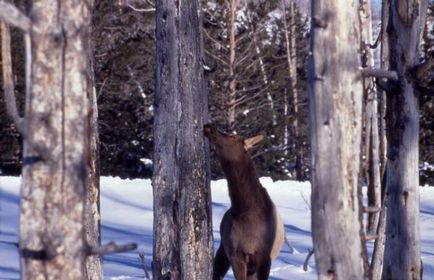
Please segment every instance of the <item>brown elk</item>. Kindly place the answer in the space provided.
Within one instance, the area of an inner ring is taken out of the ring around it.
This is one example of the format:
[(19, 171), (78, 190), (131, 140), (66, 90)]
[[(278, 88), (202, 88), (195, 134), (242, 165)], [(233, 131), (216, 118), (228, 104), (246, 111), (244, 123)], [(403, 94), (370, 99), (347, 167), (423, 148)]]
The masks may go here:
[(218, 280), (222, 279), (231, 265), (237, 280), (264, 280), (268, 279), (272, 260), (278, 256), (284, 239), (284, 227), (276, 208), (265, 189), (260, 183), (252, 160), (248, 151), (262, 142), (264, 135), (259, 135), (246, 140), (236, 135), (226, 134), (219, 131), (213, 125), (207, 124), (204, 128), (204, 134), (214, 146), (216, 154), (227, 177), (231, 207), (224, 215), (220, 225), (221, 243), (215, 257), (213, 279)]

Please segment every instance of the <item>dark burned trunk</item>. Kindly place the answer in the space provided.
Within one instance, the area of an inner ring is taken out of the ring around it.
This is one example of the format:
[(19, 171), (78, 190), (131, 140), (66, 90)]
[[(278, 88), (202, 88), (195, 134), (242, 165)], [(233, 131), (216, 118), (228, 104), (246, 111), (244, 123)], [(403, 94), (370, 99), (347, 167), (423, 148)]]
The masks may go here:
[(197, 0), (188, 1), (158, 0), (156, 4), (156, 30), (157, 44), (155, 110), (154, 127), (154, 171), (153, 178), (154, 200), (154, 238), (153, 279), (172, 279), (199, 280), (211, 278), (212, 248), (212, 224), (209, 182), (206, 170), (206, 149), (202, 130), (203, 120), (207, 114), (207, 97), (204, 85), (202, 57), (203, 58), (199, 16), (200, 6)]
[(419, 63), (420, 40), (425, 20), (427, 1), (417, 0), (392, 0), (390, 7), (390, 18), (388, 30), (390, 61), (390, 69), (397, 72), (399, 79), (387, 96), (387, 108), (386, 117), (388, 153), (386, 194), (387, 210), (386, 238), (382, 279), (420, 279), (421, 268), (420, 249), (419, 204), (418, 144), (419, 128), (419, 111), (417, 94), (407, 76), (407, 70)]

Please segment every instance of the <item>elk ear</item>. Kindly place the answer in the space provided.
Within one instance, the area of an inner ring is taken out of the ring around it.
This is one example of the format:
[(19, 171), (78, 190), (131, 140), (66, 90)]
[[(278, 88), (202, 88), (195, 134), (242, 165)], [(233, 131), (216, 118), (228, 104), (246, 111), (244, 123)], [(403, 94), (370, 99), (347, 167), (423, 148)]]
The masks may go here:
[(253, 148), (263, 141), (265, 136), (262, 134), (260, 134), (258, 135), (244, 140), (244, 149), (247, 151)]

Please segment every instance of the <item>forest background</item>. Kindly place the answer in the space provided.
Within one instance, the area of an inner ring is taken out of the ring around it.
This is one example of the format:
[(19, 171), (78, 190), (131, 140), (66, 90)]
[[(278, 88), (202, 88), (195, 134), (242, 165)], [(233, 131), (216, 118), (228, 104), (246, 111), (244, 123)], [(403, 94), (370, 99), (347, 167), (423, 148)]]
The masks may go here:
[[(239, 134), (248, 136), (263, 132), (268, 136), (262, 149), (253, 155), (260, 176), (268, 176), (274, 179), (287, 179), (308, 180), (310, 171), (309, 131), (307, 97), (307, 59), (309, 43), (309, 1), (300, 0), (293, 11), (282, 1), (241, 1), (236, 8), (235, 44), (230, 43), (228, 20), (231, 11), (223, 1), (203, 1), (203, 31), (205, 55), (204, 68), (208, 87), (210, 120), (223, 129), (235, 131)], [(99, 119), (101, 175), (119, 176), (123, 178), (149, 178), (152, 174), (152, 135), (155, 69), (155, 35), (154, 2), (147, 0), (119, 0), (115, 1), (95, 1), (92, 24), (93, 59)], [(420, 122), (420, 184), (434, 184), (434, 95), (425, 95), (420, 100), (421, 115)], [(19, 175), (21, 170), (21, 139), (11, 120), (7, 117), (3, 94), (0, 94), (0, 175)], [(23, 37), (18, 30), (12, 29), (13, 61), (16, 83), (16, 94), (20, 110), (24, 110), (24, 46)], [(434, 5), (431, 0), (424, 36), (424, 56), (432, 55), (434, 48), (434, 31), (433, 27)], [(379, 1), (373, 1), (374, 29), (379, 30)], [(221, 178), (222, 174), (216, 162), (211, 162), (213, 178)], [(26, 1), (16, 0), (15, 4), (19, 7)], [(292, 75), (287, 71), (295, 71), (295, 80), (289, 79)], [(296, 65), (291, 70), (289, 64)]]

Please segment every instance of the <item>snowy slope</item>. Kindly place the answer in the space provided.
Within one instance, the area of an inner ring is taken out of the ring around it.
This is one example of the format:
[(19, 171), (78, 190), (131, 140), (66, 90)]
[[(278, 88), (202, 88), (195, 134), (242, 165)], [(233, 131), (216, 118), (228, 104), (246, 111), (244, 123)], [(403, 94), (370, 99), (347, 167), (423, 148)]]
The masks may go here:
[[(102, 212), (102, 231), (103, 243), (114, 241), (118, 243), (136, 242), (140, 245), (137, 251), (120, 254), (109, 255), (104, 258), (104, 274), (106, 279), (143, 279), (144, 273), (139, 257), (139, 252), (145, 253), (148, 271), (151, 271), (152, 243), (152, 191), (149, 180), (122, 180), (118, 178), (101, 178), (102, 192), (101, 202)], [(309, 202), (310, 188), (309, 183), (285, 182), (273, 182), (267, 178), (262, 178), (262, 183), (268, 190), (283, 217), (287, 238), (296, 250), (292, 252), (285, 244), (277, 260), (273, 262), (270, 279), (316, 279), (313, 257), (308, 271), (304, 273), (302, 266), (308, 249), (312, 248), (310, 225), (310, 215)], [(20, 178), (14, 177), (0, 177), (0, 279), (19, 279), (19, 264), (16, 244), (18, 239), (18, 193)], [(421, 188), (422, 259), (423, 257), (425, 279), (434, 279), (434, 188)], [(229, 206), (228, 191), (224, 180), (212, 182), (213, 213), (215, 248), (218, 246), (220, 237), (218, 231), (221, 218)], [(224, 279), (234, 279), (231, 273)]]

